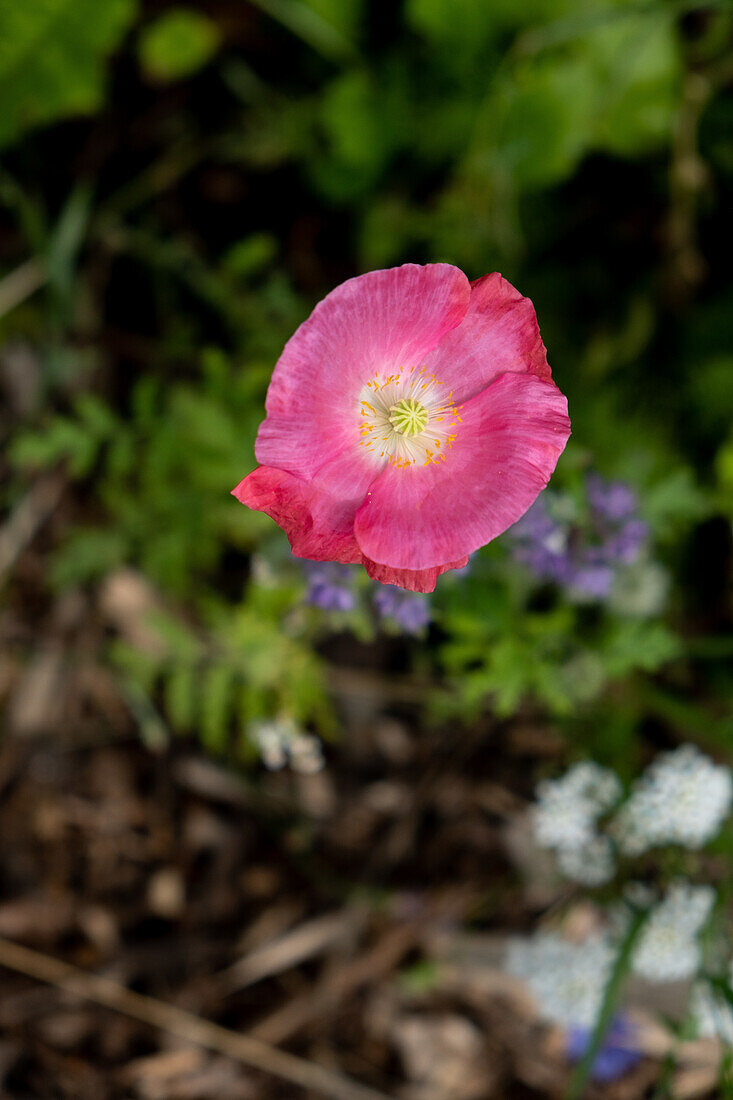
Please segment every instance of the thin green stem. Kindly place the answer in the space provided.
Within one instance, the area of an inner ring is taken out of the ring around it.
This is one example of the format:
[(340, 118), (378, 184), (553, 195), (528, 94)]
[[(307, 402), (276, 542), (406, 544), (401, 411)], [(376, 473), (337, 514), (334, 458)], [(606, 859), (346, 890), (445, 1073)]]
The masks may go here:
[(617, 1006), (622, 986), (630, 968), (632, 955), (638, 938), (647, 918), (647, 911), (635, 910), (626, 935), (622, 943), (610, 978), (606, 987), (600, 1013), (586, 1053), (573, 1072), (564, 1100), (581, 1100), (597, 1057), (601, 1049)]
[(659, 1077), (653, 1094), (651, 1100), (673, 1100), (672, 1083), (673, 1074), (677, 1064), (676, 1055), (676, 1048), (679, 1041), (678, 1037), (675, 1037), (675, 1045), (665, 1057), (661, 1067)]

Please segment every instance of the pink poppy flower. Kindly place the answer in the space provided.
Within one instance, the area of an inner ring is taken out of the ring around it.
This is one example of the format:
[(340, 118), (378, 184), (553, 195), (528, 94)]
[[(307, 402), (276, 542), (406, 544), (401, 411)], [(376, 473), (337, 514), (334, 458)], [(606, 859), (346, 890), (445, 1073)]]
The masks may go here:
[(267, 417), (260, 427), (254, 452), (261, 464), (232, 491), (240, 502), (268, 514), (285, 530), (295, 555), (313, 560), (363, 564), (372, 579), (417, 591), (432, 591), (441, 572), (464, 566), (470, 553), (495, 538), (521, 517), (548, 482), (570, 433), (566, 399), (554, 385), (532, 304), (496, 272), (470, 283), (458, 268), (442, 263), (374, 271), (349, 280), (331, 291), (289, 340), (275, 368), (266, 400)]

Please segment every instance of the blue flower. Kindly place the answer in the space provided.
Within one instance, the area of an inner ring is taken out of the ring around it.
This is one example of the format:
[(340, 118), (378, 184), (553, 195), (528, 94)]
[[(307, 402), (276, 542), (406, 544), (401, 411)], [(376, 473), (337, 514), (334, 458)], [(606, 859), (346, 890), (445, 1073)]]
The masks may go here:
[(352, 584), (353, 573), (349, 566), (328, 562), (315, 562), (307, 561), (302, 564), (308, 583), (308, 589), (305, 597), (305, 601), (326, 611), (351, 611), (355, 607), (356, 599)]
[(648, 526), (638, 517), (636, 497), (631, 488), (623, 482), (607, 482), (596, 474), (589, 474), (586, 483), (587, 515), (581, 519), (573, 515), (567, 499), (551, 493), (544, 493), (512, 529), (513, 557), (527, 566), (535, 576), (564, 588), (575, 598), (602, 601), (610, 596), (618, 571), (637, 560), (648, 538)]
[(586, 480), (586, 495), (590, 507), (597, 516), (609, 521), (617, 521), (626, 519), (634, 515), (636, 510), (636, 498), (632, 489), (625, 482), (615, 481), (606, 481), (596, 473), (588, 473)]
[(392, 585), (380, 585), (374, 595), (374, 604), (381, 617), (390, 620), (408, 634), (418, 634), (429, 624), (431, 617), (428, 599), (420, 594), (407, 591)]
[[(635, 1031), (632, 1024), (624, 1016), (617, 1016), (612, 1022), (594, 1061), (591, 1073), (592, 1079), (600, 1083), (611, 1082), (623, 1076), (639, 1063), (643, 1056), (635, 1046)], [(592, 1030), (581, 1027), (573, 1027), (566, 1034), (566, 1054), (571, 1061), (580, 1061), (585, 1055), (591, 1043)]]

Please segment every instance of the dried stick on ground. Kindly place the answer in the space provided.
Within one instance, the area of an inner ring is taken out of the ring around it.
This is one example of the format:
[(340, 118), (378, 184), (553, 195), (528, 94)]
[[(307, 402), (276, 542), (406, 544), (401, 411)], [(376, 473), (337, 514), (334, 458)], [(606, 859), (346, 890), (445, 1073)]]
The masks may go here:
[(325, 975), (318, 984), (307, 993), (292, 999), (257, 1024), (252, 1030), (252, 1035), (263, 1041), (277, 1043), (284, 1042), (315, 1019), (322, 1019), (324, 1015), (335, 1014), (342, 1001), (359, 987), (375, 981), (394, 970), (405, 954), (420, 941), (420, 928), (419, 924), (403, 924), (390, 929), (365, 954)]
[(33, 257), (0, 280), (0, 317), (11, 311), (15, 307), (27, 299), (46, 282), (47, 277), (42, 265)]
[(4, 939), (0, 938), (0, 965), (122, 1013), (132, 1018), (239, 1061), (249, 1066), (335, 1100), (391, 1100), (386, 1095), (309, 1061), (272, 1047), (257, 1039), (234, 1032), (169, 1004), (130, 990), (109, 979), (83, 971), (70, 964)]
[(66, 479), (61, 472), (55, 471), (39, 478), (15, 508), (0, 531), (0, 580), (11, 570), (20, 554), (31, 541), (41, 526), (50, 516), (58, 504), (66, 485)]
[(292, 968), (323, 952), (335, 943), (342, 941), (351, 933), (355, 933), (365, 920), (365, 915), (352, 908), (336, 912), (331, 912), (309, 920), (253, 951), (233, 964), (217, 976), (217, 980), (230, 992), (243, 989), (252, 984), (265, 978)]

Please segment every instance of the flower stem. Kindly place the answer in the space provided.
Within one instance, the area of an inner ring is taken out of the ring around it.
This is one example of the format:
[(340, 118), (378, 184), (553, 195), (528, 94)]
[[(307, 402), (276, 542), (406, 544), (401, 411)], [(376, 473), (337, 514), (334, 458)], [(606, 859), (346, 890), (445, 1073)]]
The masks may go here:
[(611, 975), (605, 990), (600, 1013), (591, 1037), (587, 1051), (573, 1072), (564, 1100), (581, 1100), (616, 1009), (622, 985), (630, 968), (633, 950), (648, 915), (647, 911), (634, 909), (631, 922), (621, 946)]

